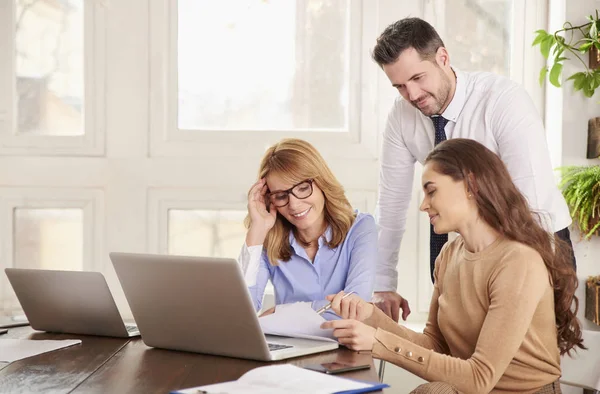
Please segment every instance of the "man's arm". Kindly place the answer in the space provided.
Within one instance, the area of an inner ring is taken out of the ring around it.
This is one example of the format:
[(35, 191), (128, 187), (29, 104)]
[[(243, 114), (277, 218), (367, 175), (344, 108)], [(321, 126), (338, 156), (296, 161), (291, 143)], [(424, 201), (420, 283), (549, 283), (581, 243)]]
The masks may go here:
[(376, 211), (376, 220), (378, 227), (378, 257), (376, 269), (374, 303), (393, 319), (398, 321), (398, 309), (402, 307), (404, 320), (410, 311), (407, 302), (396, 293), (398, 280), (397, 264), (401, 240), (406, 226), (406, 219), (408, 207), (411, 199), (415, 159), (406, 146), (402, 137), (400, 123), (398, 117), (398, 103), (389, 115), (383, 137), (378, 200)]
[(556, 185), (544, 129), (541, 118), (528, 94), (522, 86), (514, 84), (501, 93), (488, 110), (491, 115), (491, 127), (497, 143), (499, 155), (505, 164), (515, 184), (528, 201), (532, 210), (540, 214), (541, 224), (548, 232), (555, 232), (567, 226), (570, 222), (568, 209)]

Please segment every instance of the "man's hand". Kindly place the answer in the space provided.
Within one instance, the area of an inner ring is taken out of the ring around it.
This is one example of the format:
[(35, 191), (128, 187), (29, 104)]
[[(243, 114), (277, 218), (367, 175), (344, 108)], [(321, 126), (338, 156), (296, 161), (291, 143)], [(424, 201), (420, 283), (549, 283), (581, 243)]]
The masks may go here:
[(404, 322), (411, 312), (408, 301), (398, 294), (398, 293), (390, 291), (383, 292), (375, 292), (372, 298), (372, 302), (387, 315), (395, 321), (399, 322), (399, 310), (402, 309), (402, 318)]

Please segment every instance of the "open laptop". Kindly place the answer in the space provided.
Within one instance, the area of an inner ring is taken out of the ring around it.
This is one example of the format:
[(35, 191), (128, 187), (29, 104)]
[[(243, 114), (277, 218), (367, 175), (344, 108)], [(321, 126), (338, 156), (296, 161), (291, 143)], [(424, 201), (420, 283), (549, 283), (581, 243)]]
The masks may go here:
[(130, 337), (140, 335), (136, 326), (125, 324), (120, 314), (104, 277), (100, 272), (68, 271), (33, 269), (5, 268), (5, 272), (32, 328), (42, 331), (78, 334), (120, 337)]
[(145, 344), (152, 347), (266, 361), (285, 359), (335, 349), (339, 346), (337, 342), (332, 342), (264, 335), (261, 328), (238, 263), (232, 259), (120, 253), (109, 254)]

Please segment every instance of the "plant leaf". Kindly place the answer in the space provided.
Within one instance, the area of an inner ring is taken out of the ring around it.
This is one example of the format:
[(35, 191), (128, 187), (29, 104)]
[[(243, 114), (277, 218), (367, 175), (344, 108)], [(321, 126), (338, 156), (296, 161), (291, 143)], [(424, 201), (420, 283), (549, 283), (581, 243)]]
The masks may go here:
[(545, 30), (538, 30), (536, 31), (537, 35), (533, 42), (532, 41), (532, 46), (534, 46), (540, 43), (541, 43), (542, 40), (549, 35)]
[(582, 53), (586, 53), (590, 48), (593, 44), (594, 43), (590, 41), (585, 43), (580, 46), (579, 46), (578, 50)]
[(594, 39), (597, 39), (598, 37), (598, 29), (595, 22), (593, 20), (593, 24), (592, 22), (589, 32), (589, 36)]
[(540, 71), (538, 80), (541, 87), (543, 85), (548, 71), (547, 67), (543, 67)]
[(590, 87), (593, 91), (594, 90), (600, 86), (600, 82), (596, 76), (597, 75), (591, 74), (589, 76), (590, 83)]
[(555, 63), (552, 67), (549, 74), (549, 80), (551, 84), (557, 87), (561, 87), (560, 79), (560, 75), (562, 71), (563, 65), (559, 63)]
[(555, 40), (553, 35), (548, 35), (541, 41), (540, 46), (540, 50), (543, 56), (547, 59), (549, 55), (551, 47), (555, 44)]
[(586, 76), (584, 72), (577, 72), (566, 79), (569, 80), (573, 80), (573, 84), (575, 91), (581, 90), (583, 87), (583, 85), (586, 80)]
[(594, 90), (593, 90), (588, 87), (584, 86), (583, 88), (583, 92), (584, 94), (587, 98), (591, 98), (594, 94)]

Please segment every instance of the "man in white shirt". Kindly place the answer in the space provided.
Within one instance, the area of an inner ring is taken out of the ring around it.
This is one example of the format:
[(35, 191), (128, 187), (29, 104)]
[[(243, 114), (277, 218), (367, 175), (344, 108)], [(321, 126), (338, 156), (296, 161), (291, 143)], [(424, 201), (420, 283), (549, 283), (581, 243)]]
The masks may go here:
[[(397, 268), (399, 248), (404, 231), (412, 189), (415, 161), (422, 163), (435, 144), (449, 138), (468, 138), (476, 140), (498, 154), (506, 165), (515, 183), (528, 200), (532, 210), (539, 213), (543, 225), (571, 245), (568, 227), (571, 219), (567, 205), (555, 183), (542, 121), (530, 98), (522, 86), (504, 77), (482, 72), (471, 73), (463, 72), (451, 67), (449, 55), (440, 37), (430, 24), (418, 18), (406, 18), (392, 24), (381, 34), (373, 51), (373, 59), (378, 63), (400, 95), (395, 101), (389, 114), (384, 134), (381, 163), (379, 193), (376, 216), (379, 228), (379, 259), (377, 265), (375, 290), (373, 302), (397, 322), (400, 308), (404, 320), (410, 312), (409, 303), (397, 293), (398, 272)], [(431, 259), (430, 263), (432, 274), (435, 259), (448, 235), (435, 235), (432, 230)]]

